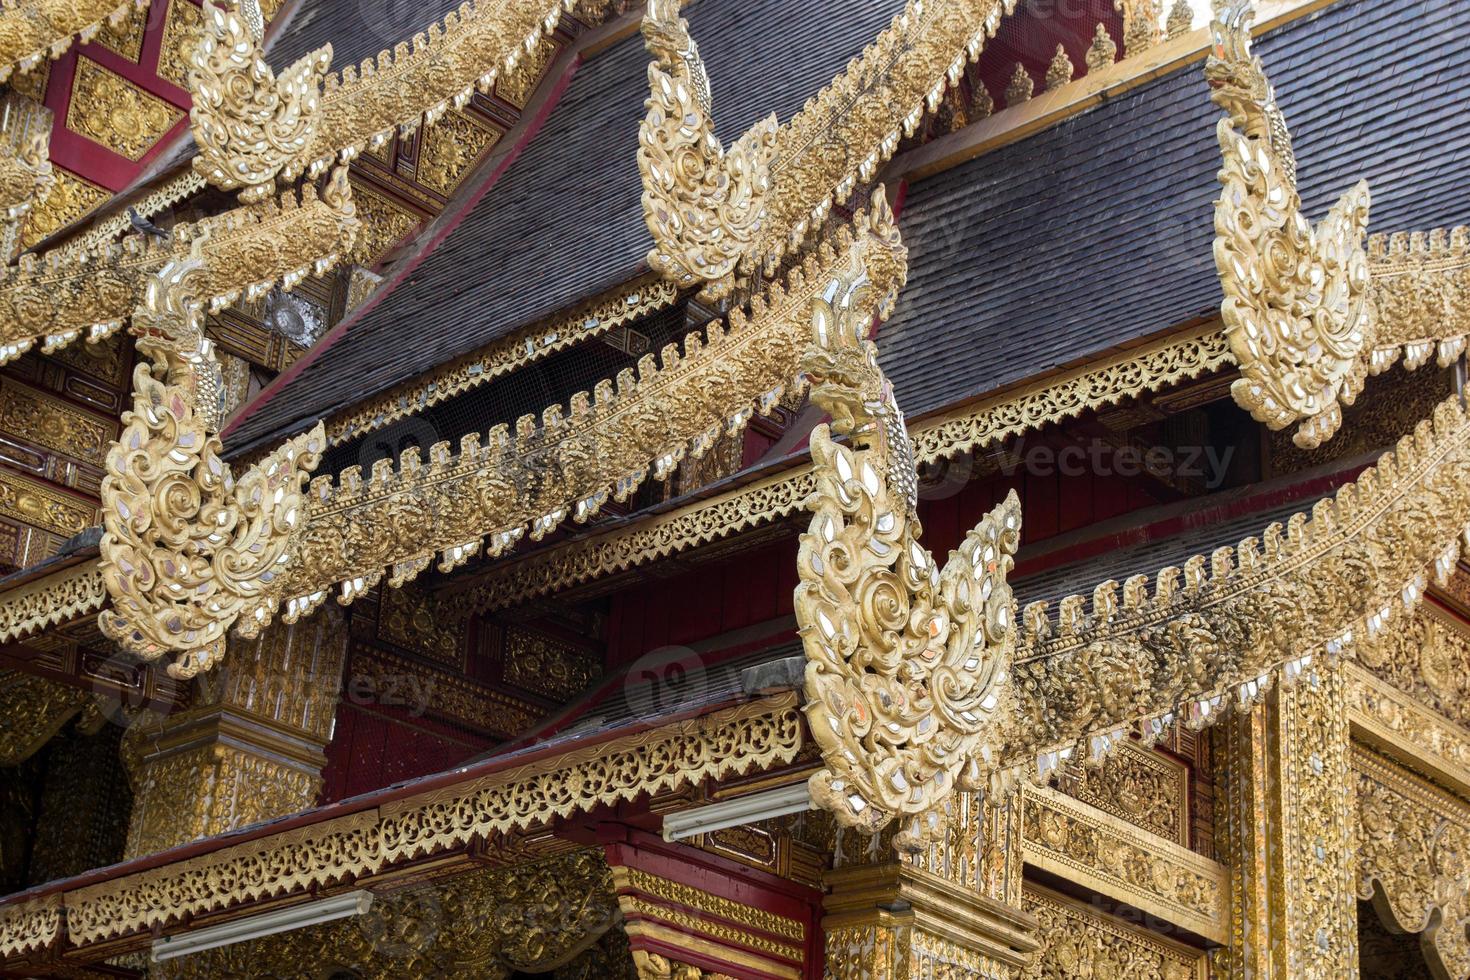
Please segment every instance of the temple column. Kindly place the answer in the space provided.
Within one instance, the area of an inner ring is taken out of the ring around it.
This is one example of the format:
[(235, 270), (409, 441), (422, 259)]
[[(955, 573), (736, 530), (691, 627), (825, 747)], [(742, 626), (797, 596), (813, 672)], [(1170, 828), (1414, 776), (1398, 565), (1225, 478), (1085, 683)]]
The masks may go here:
[(309, 808), (317, 802), (325, 760), (324, 749), (331, 736), (349, 635), (337, 610), (329, 609), (291, 626), (277, 622), (252, 641), (231, 637), (227, 660), (216, 670), (199, 676), (196, 702), (184, 711), (142, 721), (129, 731), (125, 751), (133, 770), (134, 802), (125, 855), (133, 857)]
[(990, 807), (975, 794), (958, 792), (948, 803), (946, 836), (919, 855), (899, 858), (886, 835), (871, 839), (849, 832), (839, 835), (832, 871), (826, 876), (830, 891), (824, 903), (827, 975), (836, 980), (913, 980), (938, 976), (984, 980), (1006, 980), (1019, 974), (1037, 948), (1035, 919), (1021, 910), (1020, 793)]
[(1216, 969), (1227, 980), (1341, 980), (1358, 976), (1354, 840), (1354, 788), (1342, 664), (1316, 657), (1293, 687), (1276, 687), (1262, 707), (1225, 723), (1219, 733), (1217, 827), (1222, 859), (1230, 872), (1230, 922), (1228, 945), (1217, 954)]

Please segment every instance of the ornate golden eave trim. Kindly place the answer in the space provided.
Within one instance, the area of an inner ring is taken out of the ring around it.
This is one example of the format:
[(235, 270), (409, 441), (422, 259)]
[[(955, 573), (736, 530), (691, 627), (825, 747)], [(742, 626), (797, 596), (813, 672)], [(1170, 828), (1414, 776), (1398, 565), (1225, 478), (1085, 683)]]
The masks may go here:
[(86, 44), (108, 23), (115, 26), (121, 23), (131, 10), (145, 8), (150, 0), (46, 0), (11, 0), (0, 6), (0, 83), (8, 80), (14, 71), (28, 72), (47, 58), (61, 58), (76, 40)]
[(0, 594), (0, 642), (8, 642), (31, 636), (53, 626), (63, 624), (101, 610), (107, 600), (107, 592), (97, 563), (89, 562), (64, 569)]
[(257, 297), (279, 282), (288, 289), (308, 275), (328, 270), (351, 245), (358, 225), (344, 169), (334, 173), (320, 193), (310, 184), (271, 200), (177, 227), (167, 240), (160, 241), (137, 235), (90, 250), (57, 249), (40, 256), (27, 255), (0, 275), (0, 363), (15, 359), (38, 343), (47, 354), (83, 337), (93, 342), (115, 332), (142, 301), (149, 278), (169, 262), (182, 261), (198, 249), (209, 268), (199, 294), (214, 312), (241, 296)]
[(1359, 664), (1351, 663), (1346, 666), (1346, 699), (1354, 738), (1421, 771), (1466, 797), (1470, 797), (1470, 730), (1428, 708), (1409, 695), (1380, 679)]
[[(217, 99), (195, 99), (195, 132), (225, 134), (249, 117), (248, 104), (280, 101), (267, 116), (292, 131), (290, 145), (264, 157), (250, 140), (233, 146), (228, 139), (201, 140), (197, 167), (224, 188), (259, 188), (276, 177), (305, 172), (314, 176), (335, 162), (350, 162), (361, 150), (378, 150), (396, 130), (408, 136), (418, 128), (421, 119), (431, 125), (451, 107), (463, 108), (476, 90), (486, 91), (500, 78), (514, 70), (575, 5), (575, 0), (470, 0), (413, 37), (337, 73), (325, 74), (331, 55), (329, 46), (276, 78), (260, 58), (261, 39), (230, 29), (227, 17), (208, 27), (223, 49), (241, 42), (247, 47), (230, 65), (201, 63), (195, 84), (223, 94)], [(299, 106), (310, 119), (304, 123), (293, 115)]]
[(316, 607), (334, 585), (341, 583), (340, 602), (349, 602), (388, 572), (392, 587), (413, 579), (439, 555), (439, 569), (449, 571), (482, 549), (493, 557), (527, 533), (536, 541), (570, 517), (581, 523), (596, 514), (606, 499), (624, 500), (651, 471), (659, 480), (687, 455), (697, 458), (725, 431), (738, 431), (757, 411), (768, 412), (793, 380), (793, 368), (806, 333), (808, 304), (855, 252), (866, 255), (874, 284), (872, 314), (886, 316), (906, 268), (892, 241), (891, 216), (881, 204), (868, 216), (862, 216), (792, 271), (785, 285), (775, 284), (752, 301), (750, 314), (739, 310), (709, 328), (707, 343), (690, 334), (682, 356), (675, 344), (639, 360), (637, 375), (631, 370), (571, 398), (565, 415), (560, 405), (518, 420), (513, 436), (504, 424), (491, 430), (485, 445), (477, 432), (463, 438), (457, 458), (444, 441), (430, 448), (426, 464), (415, 447), (404, 452), (395, 471), (391, 458), (378, 461), (365, 481), (358, 466), (345, 469), (336, 483), (325, 477), (314, 480), (301, 551), (290, 578), (288, 621)]
[(47, 897), (0, 908), (0, 957), (6, 958), (47, 948), (55, 943), (61, 932), (61, 902), (59, 896), (52, 895)]
[(410, 383), (373, 398), (327, 420), (328, 445), (338, 445), (403, 419), (574, 345), (604, 335), (614, 329), (675, 304), (680, 292), (673, 284), (650, 275), (577, 306), (574, 310), (508, 336)]
[(1453, 570), (1470, 514), (1470, 425), (1457, 397), (1451, 397), (1353, 483), (1304, 512), (1239, 543), (1158, 571), (1152, 595), (1145, 574), (1098, 584), (1089, 601), (1077, 594), (1058, 601), (1055, 623), (1047, 602), (1033, 603), (1022, 612), (1023, 636), (1015, 670), (1023, 721), (1012, 753), (1028, 757), (1036, 753), (1042, 775), (1056, 767), (1082, 742), (1088, 757), (1101, 756), (1136, 723), (1151, 731), (1179, 715), (1196, 726), (1216, 720), (1235, 700), (1247, 706), (1263, 696), (1279, 670), (1289, 680), (1303, 672), (1313, 657), (1336, 656), (1346, 647), (1370, 643), (1421, 600), (1430, 578), (1441, 579)]
[[(508, 607), (556, 590), (618, 572), (793, 515), (815, 487), (809, 468), (799, 466), (675, 510), (510, 561), (455, 597), (455, 602), (469, 608), (489, 610)], [(998, 443), (1003, 439), (1227, 366), (1231, 361), (1228, 346), (1218, 326), (1192, 331), (1003, 393), (955, 410), (909, 424), (916, 462), (931, 462)]]
[[(794, 694), (784, 694), (602, 743), (316, 825), (302, 827), (63, 893), (67, 938), (75, 947), (169, 927), (188, 918), (247, 902), (302, 895), (315, 888), (375, 875), (399, 862), (427, 856), (505, 832), (541, 826), (555, 818), (727, 776), (794, 761), (804, 739)], [(18, 933), (0, 932), (0, 942), (16, 942)]]

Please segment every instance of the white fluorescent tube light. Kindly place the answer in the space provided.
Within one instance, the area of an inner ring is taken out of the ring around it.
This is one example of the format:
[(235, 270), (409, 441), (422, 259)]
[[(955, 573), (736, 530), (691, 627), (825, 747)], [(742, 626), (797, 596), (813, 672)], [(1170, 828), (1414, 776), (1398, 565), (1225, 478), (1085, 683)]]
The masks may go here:
[(807, 784), (803, 781), (792, 785), (666, 815), (663, 822), (663, 838), (668, 841), (675, 841), (699, 834), (814, 809)]
[(215, 926), (161, 938), (153, 943), (151, 953), (153, 962), (160, 962), (208, 949), (215, 948), (365, 913), (372, 906), (373, 894), (366, 890), (359, 890), (334, 897), (274, 911)]

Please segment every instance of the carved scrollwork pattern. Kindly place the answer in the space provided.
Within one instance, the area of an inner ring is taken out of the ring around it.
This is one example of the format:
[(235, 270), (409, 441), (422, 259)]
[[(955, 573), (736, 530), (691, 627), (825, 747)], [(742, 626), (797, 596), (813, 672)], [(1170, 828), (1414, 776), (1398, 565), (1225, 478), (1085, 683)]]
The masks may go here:
[(769, 187), (768, 168), (778, 124), (774, 114), (758, 122), (725, 151), (718, 142), (711, 117), (709, 80), (685, 21), (678, 16), (678, 0), (657, 0), (649, 4), (642, 25), (647, 47), (656, 59), (648, 68), (650, 95), (639, 133), (638, 162), (643, 181), (643, 210), (656, 246), (647, 254), (650, 266), (682, 287), (700, 285), (706, 299), (720, 299), (731, 293), (736, 265), (750, 252), (753, 239), (766, 218), (765, 197)]
[(1374, 900), (1403, 931), (1420, 932), (1423, 952), (1438, 968), (1436, 975), (1455, 978), (1470, 975), (1470, 828), (1470, 804), (1436, 788), (1366, 750), (1357, 748), (1352, 762), (1357, 776), (1359, 897)]
[(869, 286), (861, 262), (853, 262), (812, 305), (812, 343), (801, 363), (813, 386), (812, 400), (832, 415), (832, 429), (853, 439), (852, 447), (835, 444), (826, 425), (816, 427), (811, 440), (816, 490), (807, 503), (814, 516), (800, 544), (795, 605), (808, 661), (806, 673), (807, 715), (826, 766), (810, 779), (812, 798), (844, 824), (875, 832), (900, 815), (906, 823), (894, 841), (903, 850), (917, 849), (940, 827), (937, 808), (958, 785), (973, 789), (999, 753), (998, 720), (1005, 715), (1007, 676), (1015, 630), (1014, 601), (1006, 581), (1019, 540), (1020, 504), (1014, 494), (973, 529), (942, 570), (920, 543), (922, 531), (916, 513), (917, 476), (904, 420), (877, 362), (875, 345), (865, 339), (870, 320), (863, 296)]
[(121, 24), (131, 10), (145, 8), (148, 0), (42, 0), (14, 0), (0, 9), (0, 82), (7, 81), (15, 70), (29, 71), (48, 58), (59, 58), (68, 50), (77, 36), (84, 43), (96, 36), (105, 23)]
[(1301, 423), (1293, 439), (1301, 448), (1314, 448), (1334, 433), (1341, 423), (1341, 403), (1352, 404), (1366, 376), (1376, 325), (1365, 240), (1370, 199), (1366, 181), (1349, 191), (1314, 229), (1301, 213), (1290, 137), (1259, 59), (1250, 55), (1251, 2), (1239, 0), (1214, 22), (1215, 47), (1205, 69), (1214, 101), (1230, 114), (1218, 123), (1222, 193), (1216, 204), (1214, 257), (1225, 296), (1221, 316), (1243, 375), (1231, 388), (1237, 403), (1274, 430)]
[(133, 410), (124, 413), (122, 432), (107, 454), (101, 491), (104, 513), (101, 569), (114, 605), (99, 616), (101, 630), (131, 652), (151, 662), (167, 653), (177, 656), (167, 669), (173, 677), (188, 678), (211, 666), (223, 656), (225, 631), (234, 623), (244, 636), (254, 636), (273, 614), (305, 514), (302, 486), (326, 445), (323, 426), (291, 440), (237, 478), (220, 458), (223, 390), (211, 342), (202, 335), (202, 311), (196, 296), (203, 277), (203, 260), (193, 258), (165, 266), (149, 284), (144, 305), (133, 316), (139, 350), (150, 359), (135, 368)]
[[(190, 116), (198, 152), (192, 167), (212, 184), (226, 191), (242, 187), (241, 201), (253, 202), (270, 194), (275, 178), (291, 179), (299, 174), (318, 132), (321, 119), (320, 91), (333, 56), (330, 44), (307, 55), (276, 76), (264, 60), (262, 35), (243, 10), (217, 6), (207, 0), (203, 5), (203, 33), (192, 59)], [(245, 0), (258, 19), (260, 10), (253, 0)]]

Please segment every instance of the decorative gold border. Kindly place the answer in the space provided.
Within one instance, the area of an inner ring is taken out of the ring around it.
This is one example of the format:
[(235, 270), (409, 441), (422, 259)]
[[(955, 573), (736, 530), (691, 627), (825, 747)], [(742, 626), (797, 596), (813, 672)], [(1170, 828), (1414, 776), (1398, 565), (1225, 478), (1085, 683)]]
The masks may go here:
[(88, 562), (52, 574), (0, 594), (0, 642), (13, 641), (100, 610), (107, 601), (107, 593), (97, 562)]

